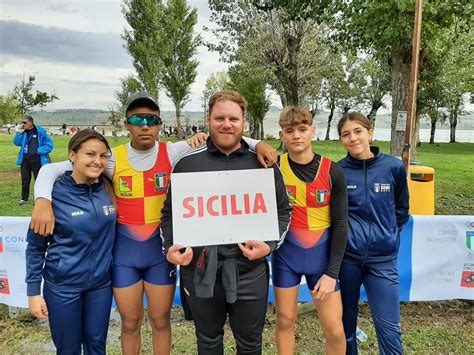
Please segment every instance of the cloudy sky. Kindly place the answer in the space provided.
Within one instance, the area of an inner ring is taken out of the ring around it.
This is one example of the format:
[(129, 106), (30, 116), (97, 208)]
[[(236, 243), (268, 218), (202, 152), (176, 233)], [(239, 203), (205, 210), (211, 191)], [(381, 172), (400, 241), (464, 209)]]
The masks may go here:
[[(131, 58), (123, 47), (124, 41), (120, 38), (126, 23), (121, 12), (121, 0), (34, 0), (0, 0), (0, 94), (7, 94), (23, 76), (31, 74), (36, 76), (35, 88), (55, 94), (61, 99), (47, 105), (44, 109), (51, 110), (69, 108), (88, 108), (107, 109), (114, 101), (113, 93), (119, 88), (119, 79), (134, 72)], [(217, 53), (209, 53), (205, 47), (200, 47), (197, 56), (200, 62), (197, 78), (191, 89), (191, 101), (186, 105), (185, 110), (201, 110), (200, 96), (207, 79), (214, 71), (225, 70), (226, 65), (219, 62)], [(210, 11), (205, 0), (188, 0), (188, 4), (198, 9), (198, 22), (196, 29), (208, 40), (210, 35), (201, 30), (203, 26), (209, 26)], [(172, 104), (163, 92), (160, 98), (162, 110), (175, 110)]]

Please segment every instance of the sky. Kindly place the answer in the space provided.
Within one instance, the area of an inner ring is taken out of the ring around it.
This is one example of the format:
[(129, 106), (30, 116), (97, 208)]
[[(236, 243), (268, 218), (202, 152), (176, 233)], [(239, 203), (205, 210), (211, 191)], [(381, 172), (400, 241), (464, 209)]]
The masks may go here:
[[(120, 88), (120, 78), (135, 73), (130, 55), (126, 51), (121, 35), (127, 24), (121, 11), (122, 0), (34, 0), (0, 0), (0, 95), (7, 95), (24, 76), (36, 75), (35, 89), (55, 94), (61, 99), (48, 104), (44, 109), (49, 110), (72, 108), (107, 109), (115, 102), (114, 92)], [(188, 111), (200, 111), (202, 105), (200, 100), (207, 78), (213, 73), (227, 68), (226, 64), (219, 62), (217, 53), (209, 52), (205, 46), (200, 46), (196, 57), (200, 62), (196, 79), (191, 88), (190, 102), (184, 108)], [(203, 26), (213, 26), (209, 22), (210, 11), (206, 0), (188, 0), (188, 4), (198, 9), (198, 23), (195, 28), (206, 40), (212, 39), (212, 35), (202, 30)], [(160, 95), (160, 106), (163, 111), (174, 110), (174, 106), (163, 91)]]

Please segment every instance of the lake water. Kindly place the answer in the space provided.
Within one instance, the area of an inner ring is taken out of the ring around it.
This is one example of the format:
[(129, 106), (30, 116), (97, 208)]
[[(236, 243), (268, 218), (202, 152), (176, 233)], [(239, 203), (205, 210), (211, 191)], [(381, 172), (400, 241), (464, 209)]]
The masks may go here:
[[(267, 117), (264, 121), (264, 130), (265, 136), (270, 135), (276, 138), (280, 135), (278, 133), (280, 129), (278, 122), (278, 118), (272, 115)], [(321, 116), (317, 115), (315, 119), (317, 135), (314, 140), (324, 140), (327, 128), (327, 116)], [(374, 140), (390, 141), (391, 131), (389, 127), (381, 127), (381, 124), (377, 124), (377, 119), (376, 122), (374, 132)], [(458, 129), (456, 131), (456, 142), (463, 142), (474, 143), (474, 130)], [(435, 134), (435, 142), (449, 142), (450, 134), (449, 128), (441, 127), (437, 127)], [(429, 142), (430, 136), (430, 128), (420, 128), (420, 138), (421, 142)], [(330, 139), (335, 140), (339, 139), (337, 131), (337, 124), (338, 120), (331, 122)]]

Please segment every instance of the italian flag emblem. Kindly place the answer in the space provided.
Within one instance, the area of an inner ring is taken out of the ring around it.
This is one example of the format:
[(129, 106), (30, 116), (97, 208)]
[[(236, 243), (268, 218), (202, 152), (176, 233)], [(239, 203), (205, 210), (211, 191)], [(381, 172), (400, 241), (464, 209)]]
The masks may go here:
[(155, 188), (157, 191), (167, 189), (168, 185), (168, 175), (165, 173), (159, 173), (155, 174)]
[(324, 203), (326, 202), (327, 190), (317, 190), (316, 195), (316, 199), (318, 203)]

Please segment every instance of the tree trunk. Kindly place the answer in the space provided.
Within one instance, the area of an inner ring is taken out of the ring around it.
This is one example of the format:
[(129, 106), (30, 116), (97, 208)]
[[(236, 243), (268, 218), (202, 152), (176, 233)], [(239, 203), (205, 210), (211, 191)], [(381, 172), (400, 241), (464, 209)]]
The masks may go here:
[(459, 107), (461, 104), (461, 95), (458, 95), (458, 96), (455, 103), (451, 108), (451, 110), (449, 114), (450, 130), (450, 143), (455, 143), (456, 141), (455, 133), (457, 124), (458, 122), (458, 117)]
[(405, 135), (405, 131), (397, 131), (396, 128), (397, 119), (399, 111), (407, 111), (407, 105), (409, 90), (410, 64), (405, 62), (405, 58), (411, 57), (401, 48), (397, 47), (393, 49), (391, 69), (392, 82), (391, 87), (392, 101), (391, 124), (391, 135), (390, 154), (394, 156), (401, 156)]
[(181, 126), (181, 104), (180, 102), (176, 102), (174, 103), (175, 107), (176, 119), (177, 126)]
[(331, 103), (330, 106), (330, 113), (328, 117), (327, 130), (325, 138), (325, 140), (329, 140), (330, 138), (330, 128), (331, 122), (333, 118), (335, 107), (334, 103)]
[(431, 122), (430, 137), (429, 144), (434, 144), (435, 131), (436, 129), (437, 117), (433, 117), (431, 118)]
[(259, 119), (260, 127), (260, 138), (262, 141), (265, 137), (264, 130), (264, 126), (263, 121), (264, 117), (260, 117)]
[(453, 117), (452, 121), (450, 116), (450, 143), (455, 143), (456, 141), (456, 135), (457, 117), (458, 116), (457, 110), (453, 113)]
[(298, 85), (296, 81), (296, 74), (294, 73), (288, 74), (288, 70), (278, 69), (274, 72), (283, 91), (283, 95), (285, 96), (285, 100), (282, 99), (282, 103), (285, 101), (285, 105), (291, 105), (298, 106), (299, 104)]
[(371, 122), (372, 123), (372, 127), (375, 128), (375, 126), (376, 118), (378, 110), (382, 105), (379, 103), (372, 102), (371, 107), (371, 109), (367, 117)]

